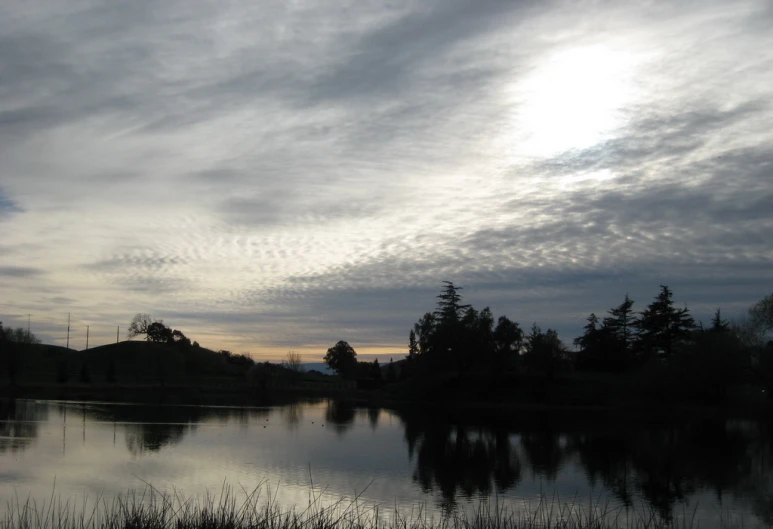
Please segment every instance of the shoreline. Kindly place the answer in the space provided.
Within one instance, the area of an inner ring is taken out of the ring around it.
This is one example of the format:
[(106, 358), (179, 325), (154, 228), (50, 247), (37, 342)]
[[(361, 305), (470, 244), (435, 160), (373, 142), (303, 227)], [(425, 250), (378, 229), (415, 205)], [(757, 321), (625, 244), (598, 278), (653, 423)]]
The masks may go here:
[(604, 415), (630, 414), (639, 416), (707, 418), (725, 417), (746, 418), (757, 418), (762, 415), (771, 416), (773, 406), (766, 402), (718, 406), (660, 402), (623, 402), (613, 405), (519, 402), (451, 399), (446, 401), (393, 398), (379, 393), (361, 390), (301, 389), (262, 390), (236, 385), (201, 385), (118, 384), (108, 385), (82, 384), (55, 385), (51, 384), (25, 384), (13, 386), (0, 385), (0, 398), (7, 399), (82, 401), (121, 403), (244, 407), (249, 406), (279, 405), (310, 400), (334, 399), (364, 408), (411, 409), (417, 411), (437, 411), (480, 414), (487, 417), (492, 413), (497, 415), (555, 413), (567, 412), (583, 414)]

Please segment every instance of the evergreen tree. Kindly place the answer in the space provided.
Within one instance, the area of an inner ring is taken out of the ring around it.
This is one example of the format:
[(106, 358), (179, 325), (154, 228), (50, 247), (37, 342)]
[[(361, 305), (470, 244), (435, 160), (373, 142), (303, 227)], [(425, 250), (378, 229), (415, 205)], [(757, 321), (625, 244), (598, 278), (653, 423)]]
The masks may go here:
[(695, 327), (695, 323), (687, 308), (678, 309), (673, 306), (672, 292), (667, 285), (661, 285), (661, 291), (655, 299), (642, 313), (637, 325), (639, 331), (638, 336), (641, 347), (645, 354), (652, 355), (668, 359), (672, 356), (675, 346), (678, 342), (687, 338), (689, 334)]
[(632, 344), (637, 321), (635, 312), (632, 309), (634, 302), (626, 292), (624, 300), (619, 306), (608, 311), (609, 316), (604, 319), (603, 324), (617, 340), (625, 351), (629, 350)]
[(417, 338), (418, 352), (422, 355), (431, 355), (434, 351), (434, 345), (435, 333), (437, 325), (437, 321), (434, 314), (428, 311), (414, 326), (414, 333)]
[(374, 379), (378, 381), (382, 381), (382, 376), (381, 369), (379, 364), (378, 359), (375, 359), (372, 364), (371, 370), (371, 374)]
[(434, 314), (442, 324), (453, 324), (459, 321), (462, 313), (471, 306), (461, 304), (462, 297), (459, 292), (463, 287), (457, 287), (450, 281), (443, 281), (444, 287), (442, 292), (438, 296), (437, 309)]
[(409, 334), (409, 351), (408, 358), (411, 359), (415, 358), (418, 353), (419, 355), (419, 349), (418, 344), (416, 340), (416, 332), (412, 329)]
[(710, 331), (717, 332), (726, 332), (729, 328), (729, 322), (722, 319), (719, 307), (715, 312), (713, 317), (711, 326)]

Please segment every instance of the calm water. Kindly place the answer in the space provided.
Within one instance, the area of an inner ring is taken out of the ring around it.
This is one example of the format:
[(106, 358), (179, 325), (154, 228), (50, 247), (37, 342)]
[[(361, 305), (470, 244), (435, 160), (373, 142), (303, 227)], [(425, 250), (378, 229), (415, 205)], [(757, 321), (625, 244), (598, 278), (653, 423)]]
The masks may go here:
[(224, 482), (240, 490), (269, 485), (281, 504), (306, 506), (312, 486), (331, 501), (361, 493), (361, 501), (407, 512), (420, 506), (438, 514), (443, 509), (467, 509), (490, 497), (518, 508), (537, 505), (541, 497), (548, 501), (600, 502), (625, 517), (654, 508), (661, 516), (692, 517), (709, 527), (721, 516), (727, 520), (743, 520), (746, 527), (773, 523), (773, 422), (710, 420), (670, 422), (593, 415), (561, 414), (513, 414), (495, 419), (448, 417), (444, 414), (360, 408), (330, 401), (258, 408), (190, 407), (18, 400), (0, 402), (0, 500), (0, 510), (13, 498), (48, 499), (53, 487), (61, 498), (108, 497), (150, 485), (190, 497), (219, 492)]

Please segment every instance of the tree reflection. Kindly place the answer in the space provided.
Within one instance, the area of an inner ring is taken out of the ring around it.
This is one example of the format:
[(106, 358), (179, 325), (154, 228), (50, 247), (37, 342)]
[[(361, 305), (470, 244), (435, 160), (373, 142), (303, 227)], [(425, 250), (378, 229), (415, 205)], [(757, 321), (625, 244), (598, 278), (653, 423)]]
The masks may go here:
[(521, 465), (518, 453), (514, 451), (506, 430), (470, 429), (456, 422), (433, 419), (414, 414), (398, 413), (405, 426), (405, 436), (410, 458), (416, 460), (416, 469), (412, 478), (425, 490), (440, 489), (446, 507), (453, 507), (458, 494), (469, 497), (475, 494), (488, 495), (495, 486), (500, 492), (516, 486), (521, 477)]
[(677, 424), (664, 422), (653, 424), (631, 418), (594, 420), (524, 416), (515, 421), (493, 426), (474, 426), (475, 421), (446, 419), (403, 411), (397, 413), (403, 422), (409, 458), (415, 461), (414, 479), (425, 490), (436, 490), (441, 493), (444, 505), (453, 506), (458, 496), (489, 495), (494, 485), (501, 492), (515, 488), (527, 472), (536, 480), (557, 481), (562, 470), (569, 464), (578, 465), (587, 478), (589, 489), (601, 485), (626, 506), (633, 506), (640, 497), (664, 520), (671, 520), (676, 505), (699, 491), (712, 491), (719, 501), (728, 494), (749, 502), (754, 512), (766, 523), (773, 522), (773, 465), (772, 432), (768, 426), (755, 423), (739, 428), (724, 420), (688, 420)]
[(45, 421), (48, 416), (46, 408), (29, 401), (20, 401), (13, 399), (0, 399), (0, 454), (9, 451), (13, 453), (22, 451), (37, 438), (39, 421)]
[(325, 415), (327, 423), (335, 429), (337, 433), (342, 434), (349, 430), (353, 424), (356, 412), (356, 408), (353, 403), (342, 400), (336, 400), (332, 399), (328, 401)]
[(303, 416), (303, 406), (299, 403), (291, 403), (281, 407), (281, 414), (285, 424), (289, 430), (293, 430), (297, 428)]
[[(125, 437), (127, 449), (134, 455), (139, 455), (146, 451), (159, 451), (163, 446), (174, 444), (180, 441), (186, 432), (187, 426), (181, 425), (159, 424), (126, 424)], [(189, 427), (194, 428), (194, 424)]]

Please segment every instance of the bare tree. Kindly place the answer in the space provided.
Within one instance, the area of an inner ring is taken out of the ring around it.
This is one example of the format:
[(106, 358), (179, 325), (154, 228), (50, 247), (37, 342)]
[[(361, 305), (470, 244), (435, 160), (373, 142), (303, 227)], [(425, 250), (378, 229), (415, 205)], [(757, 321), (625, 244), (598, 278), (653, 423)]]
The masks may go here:
[(283, 362), (282, 361), (282, 366), (294, 372), (299, 373), (303, 371), (303, 364), (302, 359), (300, 354), (294, 351), (288, 351)]
[[(150, 338), (148, 331), (154, 322), (149, 314), (145, 313), (137, 313), (133, 318), (128, 329), (127, 334), (128, 338), (132, 338), (143, 335), (144, 335), (148, 341)], [(161, 323), (160, 319), (157, 323)]]

